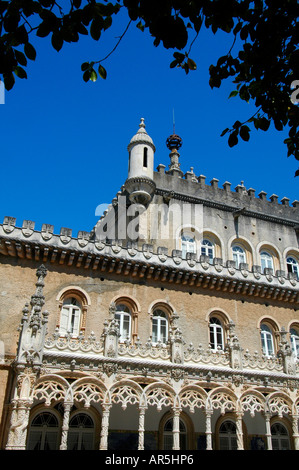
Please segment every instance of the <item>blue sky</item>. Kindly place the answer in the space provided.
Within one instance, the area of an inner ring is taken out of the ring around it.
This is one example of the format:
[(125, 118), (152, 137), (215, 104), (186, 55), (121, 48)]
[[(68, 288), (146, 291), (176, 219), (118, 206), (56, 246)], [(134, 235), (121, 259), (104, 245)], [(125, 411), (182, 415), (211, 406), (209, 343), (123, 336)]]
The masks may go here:
[(205, 174), (207, 184), (214, 178), (219, 179), (219, 187), (228, 180), (234, 189), (242, 180), (247, 188), (254, 188), (257, 196), (262, 189), (269, 196), (276, 193), (280, 198), (289, 197), (290, 203), (299, 198), (297, 190), (299, 179), (293, 177), (298, 165), (293, 157), (287, 158), (283, 132), (277, 132), (272, 125), (268, 132), (252, 132), (249, 143), (242, 142), (231, 150), (228, 146), (226, 137), (220, 137), (222, 130), (234, 123), (236, 119), (245, 120), (255, 112), (255, 107), (236, 98), (227, 99), (234, 85), (228, 82), (219, 89), (211, 90), (208, 83), (208, 67), (230, 49), (232, 38), (228, 35), (202, 32), (193, 48), (191, 57), (197, 62), (198, 70), (187, 75), (181, 69), (169, 69), (173, 51), (154, 47), (152, 38), (132, 25), (116, 50), (104, 64), (108, 74), (107, 80), (98, 79), (95, 83), (82, 81), (81, 62), (104, 58), (115, 45), (127, 23), (127, 18), (120, 14), (99, 42), (82, 36), (78, 44), (65, 44), (59, 54), (51, 47), (49, 38), (31, 40), (37, 50), (37, 59), (27, 67), (28, 80), (17, 79), (15, 87), (5, 94), (5, 105), (0, 105), (1, 171), (0, 200), (0, 221), (6, 216), (16, 217), (18, 227), (26, 219), (35, 221), (37, 231), (43, 223), (54, 224), (54, 232), (59, 234), (61, 226), (71, 228), (75, 237), (79, 230), (91, 230), (97, 220), (95, 212), (98, 205), (110, 202), (126, 179), (128, 163), (127, 145), (137, 130), (141, 116), (145, 119), (146, 129), (156, 144), (155, 167), (160, 163), (169, 165), (169, 152), (165, 145), (166, 139), (173, 131), (173, 109), (175, 116), (176, 132), (183, 140), (180, 161), (184, 173), (193, 167), (196, 175)]

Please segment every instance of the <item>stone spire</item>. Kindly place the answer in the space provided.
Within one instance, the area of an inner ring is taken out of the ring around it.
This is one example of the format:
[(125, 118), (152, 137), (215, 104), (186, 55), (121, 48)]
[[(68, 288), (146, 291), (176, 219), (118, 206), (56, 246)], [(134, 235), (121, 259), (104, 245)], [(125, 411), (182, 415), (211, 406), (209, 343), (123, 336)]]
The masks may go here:
[(43, 294), (44, 280), (47, 274), (47, 270), (42, 264), (36, 271), (37, 279), (35, 292), (31, 297), (30, 305), (27, 303), (24, 308), (20, 328), (20, 335), (17, 356), (17, 362), (18, 366), (23, 365), (40, 367), (42, 360), (42, 354), (49, 313), (45, 310), (42, 314), (42, 308), (45, 302), (45, 299)]

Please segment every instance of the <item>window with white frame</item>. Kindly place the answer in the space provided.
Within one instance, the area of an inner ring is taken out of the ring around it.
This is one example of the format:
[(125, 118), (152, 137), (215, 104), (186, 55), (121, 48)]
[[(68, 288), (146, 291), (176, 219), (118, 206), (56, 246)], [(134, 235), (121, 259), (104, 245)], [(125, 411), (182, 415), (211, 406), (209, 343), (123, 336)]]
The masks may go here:
[(204, 255), (209, 257), (209, 262), (212, 263), (215, 255), (214, 252), (214, 246), (210, 240), (206, 239), (203, 239), (201, 245), (201, 255)]
[(223, 326), (221, 321), (216, 317), (211, 317), (210, 322), (209, 328), (210, 330), (210, 343), (212, 350), (216, 350), (225, 348), (224, 347), (224, 339)]
[(270, 327), (266, 324), (262, 324), (261, 327), (261, 337), (262, 349), (263, 353), (267, 356), (272, 356), (274, 353), (274, 346), (273, 333)]
[(159, 309), (157, 309), (153, 312), (152, 321), (152, 342), (155, 343), (159, 342), (166, 343), (168, 340), (168, 318), (167, 314), (163, 311)]
[(131, 337), (131, 311), (127, 305), (123, 304), (117, 304), (116, 306), (115, 319), (117, 320), (119, 327), (120, 337), (120, 341), (125, 341), (130, 339)]
[(80, 326), (81, 314), (82, 310), (80, 302), (74, 297), (67, 297), (63, 302), (61, 310), (59, 331), (62, 336), (69, 334), (74, 337), (79, 336)]
[(299, 333), (297, 328), (291, 328), (290, 331), (290, 337), (292, 352), (296, 359), (299, 359)]
[(246, 255), (244, 250), (241, 246), (237, 245), (233, 245), (232, 250), (233, 256), (233, 260), (235, 261), (237, 269), (238, 268), (239, 268), (240, 263), (246, 263)]
[(187, 253), (196, 253), (196, 244), (195, 240), (193, 236), (186, 233), (182, 233), (181, 238), (181, 243), (182, 257), (185, 258), (186, 258)]
[(287, 257), (286, 261), (287, 265), (287, 271), (290, 273), (295, 273), (297, 280), (299, 276), (297, 275), (299, 274), (298, 263), (296, 259), (292, 257)]
[(269, 268), (273, 269), (273, 259), (271, 255), (267, 252), (266, 251), (262, 251), (260, 254), (261, 264), (262, 272), (264, 272), (265, 268)]

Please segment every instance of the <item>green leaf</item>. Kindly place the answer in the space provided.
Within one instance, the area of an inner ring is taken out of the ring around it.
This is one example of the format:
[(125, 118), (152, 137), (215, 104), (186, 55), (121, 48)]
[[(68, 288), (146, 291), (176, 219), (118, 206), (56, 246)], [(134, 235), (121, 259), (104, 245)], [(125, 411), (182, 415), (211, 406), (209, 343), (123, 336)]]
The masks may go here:
[(191, 59), (189, 57), (187, 63), (190, 70), (196, 70), (197, 68), (197, 67), (196, 63)]
[(238, 144), (238, 137), (236, 131), (235, 131), (231, 133), (228, 139), (228, 143), (229, 147), (232, 147)]
[(98, 71), (101, 78), (106, 79), (107, 77), (107, 72), (105, 68), (101, 65), (99, 65)]
[(15, 66), (14, 72), (18, 77), (22, 79), (27, 78), (27, 74), (25, 70), (22, 67), (18, 66), (16, 68)]
[(231, 92), (229, 96), (229, 98), (234, 97), (238, 95), (238, 91), (236, 90), (235, 90)]
[(94, 19), (93, 20), (90, 27), (90, 33), (92, 38), (97, 41), (100, 39), (102, 27), (103, 27), (103, 20), (98, 18)]
[(90, 72), (90, 80), (94, 82), (97, 80), (97, 74), (95, 70), (93, 68)]
[(81, 64), (81, 69), (82, 71), (86, 71), (90, 66), (89, 62), (85, 62)]
[(24, 65), (22, 66), (26, 66), (27, 64), (27, 60), (25, 54), (18, 50), (15, 50), (15, 56), (19, 64)]
[(36, 51), (34, 47), (28, 42), (24, 45), (24, 51), (28, 59), (32, 60), (34, 61), (36, 57)]
[(241, 122), (237, 120), (233, 125), (234, 130), (235, 129), (239, 129), (241, 125)]
[(15, 83), (15, 79), (13, 73), (9, 73), (4, 75), (4, 82), (6, 90), (8, 90), (8, 91), (12, 89)]
[(91, 72), (90, 69), (88, 69), (84, 72), (83, 76), (83, 80), (86, 82), (88, 82), (90, 80), (90, 76)]
[(36, 35), (37, 34), (38, 37), (45, 37), (49, 35), (51, 31), (51, 27), (48, 22), (44, 21), (39, 25)]
[(58, 32), (54, 32), (52, 35), (51, 42), (54, 49), (58, 52), (60, 51), (63, 45), (63, 39), (60, 33)]
[(249, 141), (250, 135), (249, 133), (250, 131), (249, 127), (245, 125), (243, 125), (240, 129), (240, 137), (245, 141)]
[(144, 31), (144, 26), (142, 22), (140, 20), (139, 23), (135, 26), (142, 31), (143, 33)]
[(223, 130), (220, 136), (222, 137), (223, 136), (229, 131), (229, 128), (225, 128), (227, 129)]

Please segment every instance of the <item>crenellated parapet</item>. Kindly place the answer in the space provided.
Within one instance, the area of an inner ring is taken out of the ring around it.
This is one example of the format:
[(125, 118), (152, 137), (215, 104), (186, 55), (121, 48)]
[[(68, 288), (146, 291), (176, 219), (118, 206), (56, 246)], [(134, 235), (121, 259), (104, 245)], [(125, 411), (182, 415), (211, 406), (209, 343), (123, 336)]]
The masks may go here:
[(266, 220), (271, 220), (293, 226), (299, 226), (299, 201), (296, 200), (291, 203), (290, 199), (286, 197), (282, 197), (280, 201), (277, 195), (273, 194), (268, 197), (266, 192), (261, 191), (257, 194), (253, 188), (246, 189), (243, 181), (233, 190), (230, 183), (225, 181), (221, 187), (217, 178), (213, 178), (208, 185), (206, 182), (206, 177), (203, 175), (196, 176), (193, 167), (182, 176), (165, 170), (165, 166), (160, 164), (154, 174), (154, 180), (156, 184), (156, 193), (167, 197), (168, 192), (172, 192), (172, 198), (192, 203), (198, 203), (230, 212), (243, 209), (243, 215), (259, 218)]
[(297, 304), (299, 299), (298, 281), (294, 273), (286, 273), (281, 270), (266, 269), (262, 273), (261, 266), (255, 265), (249, 268), (247, 263), (242, 264), (237, 268), (233, 260), (224, 260), (220, 258), (214, 258), (213, 264), (209, 263), (207, 256), (188, 253), (186, 259), (183, 259), (181, 250), (173, 250), (169, 254), (167, 248), (160, 246), (155, 251), (153, 245), (145, 243), (141, 246), (136, 242), (132, 241), (112, 240), (108, 241), (91, 239), (89, 232), (79, 232), (77, 238), (73, 237), (70, 229), (62, 228), (59, 234), (55, 234), (50, 225), (43, 225), (41, 231), (36, 231), (31, 228), (29, 232), (23, 228), (34, 225), (25, 221), (21, 227), (15, 226), (16, 220), (7, 216), (0, 228), (0, 253), (5, 256), (46, 263), (69, 266), (128, 278), (132, 281), (144, 279), (147, 283), (160, 283), (167, 284), (169, 288), (174, 287), (179, 284), (192, 291), (201, 288), (251, 296), (258, 298), (270, 299)]

